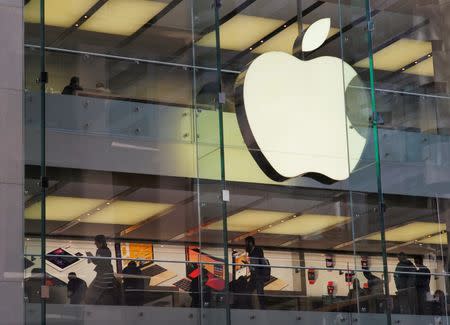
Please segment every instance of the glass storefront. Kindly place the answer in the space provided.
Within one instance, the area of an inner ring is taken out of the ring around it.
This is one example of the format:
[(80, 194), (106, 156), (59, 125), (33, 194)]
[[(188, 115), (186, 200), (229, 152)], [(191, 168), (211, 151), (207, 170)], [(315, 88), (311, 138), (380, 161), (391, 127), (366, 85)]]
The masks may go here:
[(446, 1), (410, 0), (403, 1), (221, 0), (26, 0), (24, 8), (25, 34), (25, 179), (24, 235), (26, 324), (249, 324), (355, 324), (448, 324), (449, 256), (446, 226), (450, 224), (449, 113), (447, 18), (450, 9)]

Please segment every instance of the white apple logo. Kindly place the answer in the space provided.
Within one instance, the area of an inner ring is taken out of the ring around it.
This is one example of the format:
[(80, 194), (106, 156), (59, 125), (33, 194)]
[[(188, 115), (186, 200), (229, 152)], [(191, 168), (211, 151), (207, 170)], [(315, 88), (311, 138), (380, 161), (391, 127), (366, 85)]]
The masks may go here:
[[(358, 163), (366, 144), (369, 131), (368, 122), (370, 111), (369, 98), (362, 82), (353, 68), (338, 57), (325, 56), (305, 61), (283, 52), (268, 52), (257, 57), (237, 79), (235, 87), (236, 113), (240, 129), (246, 144), (255, 160), (268, 177), (276, 181), (280, 181), (299, 176), (306, 176), (328, 184), (340, 180), (347, 179)], [(303, 35), (302, 44), (302, 52), (311, 51), (321, 46), (326, 39), (330, 29), (330, 18), (325, 18), (317, 21), (309, 27)]]

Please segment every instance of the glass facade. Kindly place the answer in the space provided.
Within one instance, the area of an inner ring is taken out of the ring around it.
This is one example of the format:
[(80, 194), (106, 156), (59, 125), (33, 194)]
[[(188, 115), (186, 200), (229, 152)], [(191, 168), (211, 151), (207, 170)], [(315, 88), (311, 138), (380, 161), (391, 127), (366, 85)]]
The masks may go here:
[(24, 127), (25, 131), (24, 278), (26, 324), (163, 324), (309, 324), (315, 322), (326, 324), (444, 324), (450, 321), (447, 309), (449, 260), (447, 225), (450, 221), (449, 116), (448, 25), (449, 6), (445, 1), (411, 0), (404, 1), (224, 0), (28, 0), (24, 2), (25, 44)]

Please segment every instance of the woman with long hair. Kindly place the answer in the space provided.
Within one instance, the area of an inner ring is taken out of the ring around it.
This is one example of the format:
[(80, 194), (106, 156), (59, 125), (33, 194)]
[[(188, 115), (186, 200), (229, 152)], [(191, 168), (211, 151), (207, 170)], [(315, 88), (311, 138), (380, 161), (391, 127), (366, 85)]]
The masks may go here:
[(92, 257), (88, 259), (88, 263), (93, 263), (95, 267), (96, 276), (90, 285), (87, 293), (86, 302), (88, 304), (103, 305), (110, 305), (114, 304), (117, 297), (115, 297), (115, 283), (116, 281), (114, 275), (113, 267), (110, 259), (112, 255), (110, 250), (107, 245), (106, 237), (103, 235), (97, 235), (95, 238), (95, 243), (97, 250), (94, 258), (91, 252), (87, 252), (88, 256)]

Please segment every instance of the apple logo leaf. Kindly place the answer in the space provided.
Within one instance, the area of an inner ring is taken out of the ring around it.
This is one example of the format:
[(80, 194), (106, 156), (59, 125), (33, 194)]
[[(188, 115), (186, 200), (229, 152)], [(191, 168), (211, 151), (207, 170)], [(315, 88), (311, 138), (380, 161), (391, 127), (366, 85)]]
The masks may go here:
[(321, 46), (326, 40), (328, 36), (331, 26), (331, 22), (330, 18), (323, 18), (313, 23), (304, 33), (302, 40), (302, 52), (309, 52), (315, 50)]

